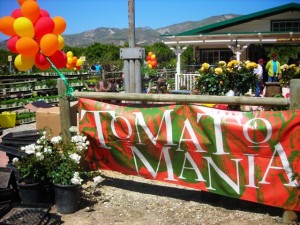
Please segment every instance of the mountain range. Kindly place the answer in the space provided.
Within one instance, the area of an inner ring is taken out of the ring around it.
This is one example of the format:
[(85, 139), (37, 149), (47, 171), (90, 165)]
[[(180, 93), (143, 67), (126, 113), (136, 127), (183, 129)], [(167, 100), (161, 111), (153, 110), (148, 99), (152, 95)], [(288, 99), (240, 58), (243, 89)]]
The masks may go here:
[[(210, 24), (215, 23), (234, 18), (241, 15), (235, 14), (226, 14), (222, 15), (209, 17), (205, 19), (197, 21), (188, 21), (176, 24), (171, 25), (166, 27), (155, 29), (148, 27), (139, 27), (135, 28), (135, 41), (136, 45), (141, 46), (150, 45), (157, 42), (161, 42), (161, 35), (166, 34), (174, 34), (193, 29)], [(88, 46), (96, 42), (104, 44), (113, 44), (119, 46), (123, 46), (128, 40), (128, 28), (121, 29), (117, 28), (101, 27), (94, 29), (75, 34), (63, 35), (65, 41), (65, 45), (73, 47), (81, 47)], [(6, 42), (4, 41), (0, 43), (0, 48), (6, 49)]]

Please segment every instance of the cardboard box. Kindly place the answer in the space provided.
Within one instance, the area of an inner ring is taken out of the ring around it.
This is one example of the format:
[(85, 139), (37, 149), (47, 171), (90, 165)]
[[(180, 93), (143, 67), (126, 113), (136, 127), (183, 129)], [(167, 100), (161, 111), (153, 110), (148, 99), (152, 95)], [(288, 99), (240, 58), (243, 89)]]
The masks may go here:
[(53, 136), (56, 136), (60, 134), (61, 132), (60, 112), (60, 111), (59, 107), (53, 107), (49, 108), (38, 108), (36, 111), (36, 129), (42, 129), (47, 128), (51, 129)]
[[(52, 107), (50, 108), (38, 108), (36, 111), (36, 129), (40, 129), (49, 128), (52, 130), (53, 136), (55, 136), (60, 135), (61, 131), (60, 111), (60, 107)], [(70, 110), (71, 112), (71, 126), (77, 126), (77, 109), (78, 105), (77, 104), (72, 106)]]

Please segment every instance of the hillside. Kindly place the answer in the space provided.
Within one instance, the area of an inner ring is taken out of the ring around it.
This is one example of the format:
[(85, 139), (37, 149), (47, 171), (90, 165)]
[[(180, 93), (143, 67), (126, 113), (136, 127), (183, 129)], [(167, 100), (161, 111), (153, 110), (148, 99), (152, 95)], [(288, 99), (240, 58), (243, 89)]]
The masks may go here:
[[(157, 29), (152, 29), (149, 27), (136, 27), (135, 32), (136, 44), (141, 46), (146, 45), (150, 45), (156, 42), (162, 41), (160, 35), (165, 34), (174, 34), (185, 31), (193, 29), (210, 24), (234, 18), (241, 15), (233, 14), (225, 14), (218, 16), (213, 16), (202, 20), (196, 21), (188, 21), (180, 23)], [(106, 44), (124, 45), (124, 43), (128, 42), (128, 28), (119, 29), (117, 28), (100, 27), (93, 30), (90, 30), (76, 34), (67, 35), (63, 35), (65, 41), (65, 45), (76, 47), (82, 47), (90, 45), (96, 42)], [(0, 48), (6, 49), (6, 42), (0, 42)]]

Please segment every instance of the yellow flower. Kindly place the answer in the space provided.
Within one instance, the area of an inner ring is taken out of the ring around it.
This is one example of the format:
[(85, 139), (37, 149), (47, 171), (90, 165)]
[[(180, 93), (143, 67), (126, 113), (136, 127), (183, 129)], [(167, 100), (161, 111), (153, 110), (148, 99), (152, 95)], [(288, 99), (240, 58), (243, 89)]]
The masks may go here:
[(281, 70), (283, 70), (284, 71), (289, 69), (289, 66), (286, 64), (285, 64), (281, 66)]
[(222, 68), (219, 67), (214, 70), (215, 74), (219, 74), (218, 75), (222, 74), (223, 71)]
[(202, 65), (202, 69), (203, 68), (206, 70), (208, 70), (210, 66), (211, 65), (207, 63), (203, 63)]
[(244, 64), (246, 64), (246, 68), (250, 70), (254, 70), (252, 69), (257, 68), (257, 64), (253, 62), (248, 61), (250, 62), (246, 63)]
[(226, 65), (227, 65), (225, 61), (219, 61), (218, 66), (221, 67), (226, 67)]
[(226, 68), (226, 71), (229, 73), (233, 73), (233, 69), (231, 68)]
[(236, 60), (233, 60), (231, 61), (227, 64), (228, 69), (229, 68), (233, 68), (240, 63)]

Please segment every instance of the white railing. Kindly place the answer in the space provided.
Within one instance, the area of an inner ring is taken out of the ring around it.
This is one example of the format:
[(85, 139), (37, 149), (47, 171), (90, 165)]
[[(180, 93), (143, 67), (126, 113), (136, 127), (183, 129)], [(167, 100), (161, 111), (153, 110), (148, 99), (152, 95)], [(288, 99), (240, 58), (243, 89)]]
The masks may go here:
[(195, 73), (191, 74), (175, 74), (175, 90), (179, 90), (182, 89), (192, 91), (194, 88), (196, 84), (196, 77), (200, 76), (199, 75), (198, 73)]

